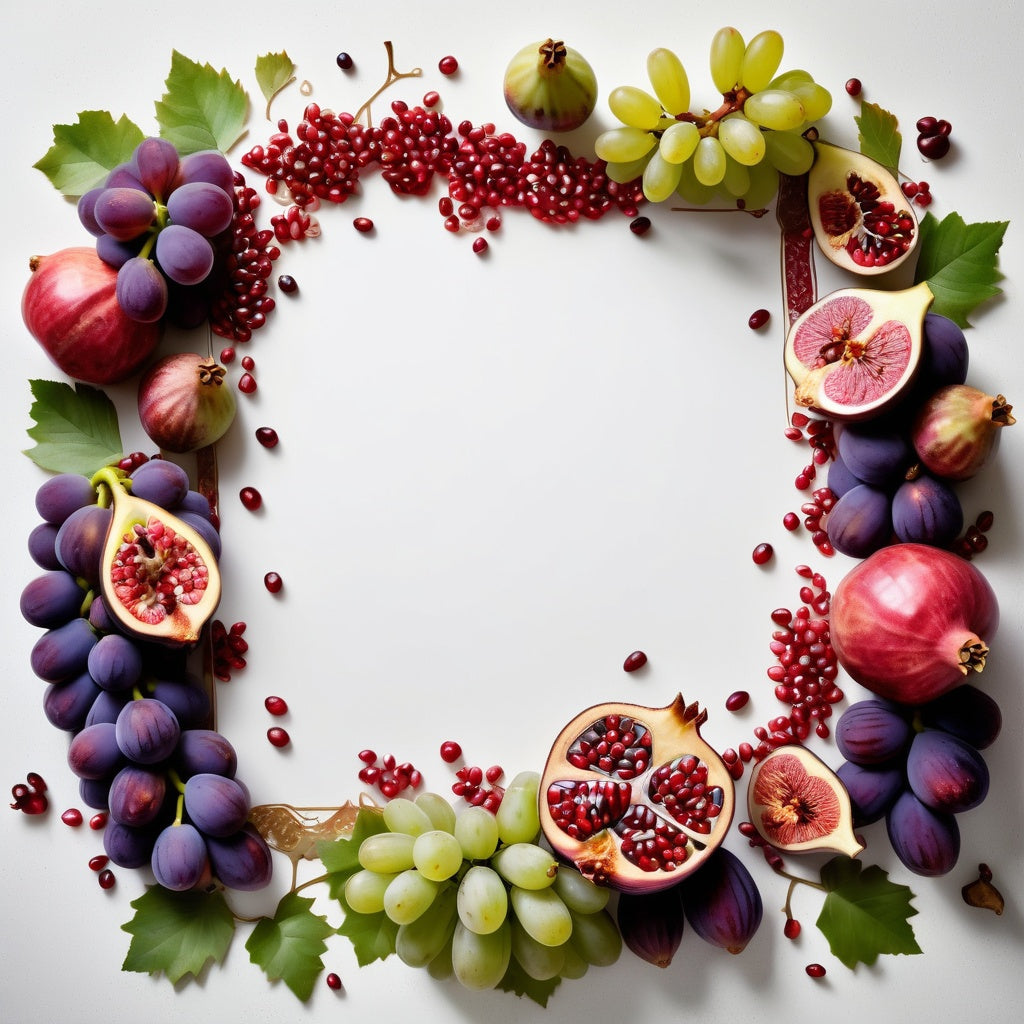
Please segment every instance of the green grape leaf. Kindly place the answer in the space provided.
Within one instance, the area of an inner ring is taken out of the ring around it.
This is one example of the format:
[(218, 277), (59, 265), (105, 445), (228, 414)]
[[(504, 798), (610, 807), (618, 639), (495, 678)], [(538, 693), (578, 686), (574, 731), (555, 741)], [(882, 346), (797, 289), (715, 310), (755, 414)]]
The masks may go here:
[(50, 471), (78, 473), (90, 476), (102, 467), (117, 462), (124, 453), (119, 431), (116, 408), (103, 391), (79, 382), (73, 387), (67, 383), (42, 380), (29, 380), (34, 400), (29, 413), (36, 423), (26, 432), (37, 444), (23, 452), (42, 468)]
[(371, 914), (364, 914), (353, 912), (346, 907), (345, 919), (337, 931), (351, 941), (359, 966), (365, 966), (377, 960), (383, 960), (395, 952), (398, 927), (383, 911)]
[(326, 872), (325, 878), (331, 898), (342, 900), (344, 885), (350, 875), (361, 868), (358, 859), (359, 847), (365, 838), (376, 833), (387, 831), (381, 810), (371, 807), (361, 807), (357, 813), (356, 819), (350, 836), (331, 841), (325, 841), (318, 844), (318, 854)]
[(266, 117), (270, 119), (270, 106), (275, 95), (295, 79), (295, 66), (285, 51), (277, 54), (266, 54), (257, 58), (255, 69), (256, 80), (267, 103), (266, 110)]
[(860, 115), (854, 118), (859, 130), (859, 144), (861, 153), (886, 167), (894, 176), (898, 176), (898, 168), (902, 145), (902, 137), (898, 127), (898, 121), (894, 115), (876, 104), (862, 101)]
[(521, 997), (527, 997), (542, 1007), (546, 1007), (549, 1000), (562, 981), (560, 976), (547, 980), (539, 981), (529, 976), (514, 957), (512, 957), (507, 971), (497, 987), (500, 990), (513, 993)]
[(235, 930), (234, 917), (221, 892), (208, 893), (200, 891), (174, 892), (157, 885), (148, 887), (144, 894), (130, 904), (136, 912), (132, 920), (121, 927), (133, 937), (121, 970), (152, 974), (163, 971), (171, 982), (175, 984), (187, 975), (197, 976), (210, 961), (223, 962)]
[(82, 111), (74, 124), (53, 125), (53, 146), (32, 166), (44, 173), (57, 190), (67, 197), (75, 199), (102, 182), (113, 167), (127, 160), (144, 135), (141, 129), (123, 115), (116, 122), (108, 111)]
[(909, 904), (915, 895), (908, 887), (891, 882), (884, 870), (874, 865), (865, 866), (850, 857), (836, 856), (821, 868), (821, 881), (827, 892), (823, 907), (816, 923), (829, 942), (832, 953), (851, 970), (859, 963), (874, 964), (879, 954), (916, 954), (921, 952), (909, 921), (918, 911)]
[(156, 117), (163, 137), (174, 144), (182, 155), (211, 148), (227, 152), (243, 134), (248, 108), (248, 95), (239, 81), (232, 81), (226, 70), (216, 71), (210, 64), (200, 65), (174, 50), (169, 74), (166, 80), (166, 91), (162, 99), (156, 102)]
[(311, 908), (315, 901), (292, 892), (285, 895), (278, 904), (274, 917), (260, 919), (245, 945), (252, 962), (261, 967), (271, 981), (282, 979), (288, 987), (301, 1001), (306, 1001), (312, 993), (314, 982), (323, 969), (322, 955), (328, 949), (324, 939), (336, 931), (323, 917), (313, 914)]
[(952, 319), (961, 327), (969, 327), (968, 315), (982, 302), (1001, 293), (996, 284), (1003, 276), (998, 269), (998, 253), (1009, 222), (986, 222), (967, 224), (958, 213), (952, 212), (940, 221), (929, 212), (920, 223), (919, 252), (914, 283), (927, 282), (935, 297), (931, 310)]

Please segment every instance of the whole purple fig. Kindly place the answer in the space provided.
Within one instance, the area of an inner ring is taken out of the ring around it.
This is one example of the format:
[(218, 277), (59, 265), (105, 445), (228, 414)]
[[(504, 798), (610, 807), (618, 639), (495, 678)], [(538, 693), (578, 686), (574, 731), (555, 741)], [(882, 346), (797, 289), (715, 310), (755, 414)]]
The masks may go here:
[(724, 847), (718, 847), (695, 873), (687, 877), (679, 886), (687, 920), (693, 929), (702, 939), (735, 954), (742, 952), (759, 927), (763, 912), (761, 896), (751, 875), (740, 859)]
[(663, 969), (669, 965), (681, 942), (685, 921), (681, 891), (678, 885), (668, 889), (649, 893), (633, 892), (620, 894), (617, 910), (617, 920), (623, 941), (632, 952), (645, 961)]

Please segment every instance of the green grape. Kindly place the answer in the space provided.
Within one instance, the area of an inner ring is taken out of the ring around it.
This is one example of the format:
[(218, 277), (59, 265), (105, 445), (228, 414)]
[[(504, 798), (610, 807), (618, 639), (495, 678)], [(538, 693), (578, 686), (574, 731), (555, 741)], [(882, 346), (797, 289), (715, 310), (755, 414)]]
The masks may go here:
[(544, 945), (557, 946), (567, 941), (573, 930), (573, 921), (570, 911), (553, 888), (535, 890), (525, 889), (513, 885), (509, 892), (509, 900), (515, 915), (528, 933), (537, 941)]
[(566, 944), (551, 946), (539, 943), (529, 934), (518, 920), (514, 918), (511, 921), (511, 943), (512, 955), (529, 977), (541, 981), (548, 980), (560, 976), (565, 960)]
[(788, 175), (797, 176), (806, 173), (814, 162), (814, 146), (799, 134), (794, 132), (771, 132), (766, 134), (766, 161), (779, 171)]
[(689, 203), (697, 205), (705, 205), (715, 196), (715, 186), (707, 186), (697, 180), (692, 160), (682, 164), (680, 179), (676, 189), (677, 194)]
[[(495, 816), (498, 828), (499, 837), (502, 843), (509, 844), (520, 842), (531, 842), (536, 838), (540, 828), (538, 805), (538, 794), (540, 779), (539, 773), (532, 771), (525, 771), (517, 774), (506, 789)], [(638, 171), (626, 181), (633, 180), (642, 171)]]
[(561, 947), (556, 947), (563, 951), (563, 963), (561, 974), (563, 978), (576, 980), (586, 975), (590, 965), (576, 950), (571, 939)]
[(440, 981), (450, 978), (453, 974), (452, 953), (453, 938), (455, 927), (447, 938), (440, 951), (427, 963), (427, 971), (431, 978)]
[(598, 885), (587, 878), (571, 865), (561, 865), (554, 880), (554, 889), (570, 909), (580, 914), (590, 914), (606, 908), (612, 891), (607, 887)]
[(664, 160), (670, 163), (677, 164), (682, 163), (691, 157), (700, 140), (699, 129), (692, 122), (675, 122), (662, 133), (659, 148), (659, 153)]
[(485, 865), (473, 865), (466, 873), (459, 884), (457, 898), (457, 908), (460, 921), (467, 928), (479, 934), (490, 934), (499, 928), (506, 919), (508, 910), (508, 894), (501, 878), (493, 869)]
[(668, 198), (674, 192), (681, 173), (681, 165), (677, 163), (669, 163), (661, 156), (660, 152), (655, 152), (652, 156), (644, 170), (643, 177), (643, 187), (644, 195), (652, 202), (660, 202)]
[(642, 175), (651, 155), (649, 155), (639, 160), (627, 163), (606, 163), (605, 172), (610, 180), (623, 184), (633, 181)]
[(451, 954), (454, 973), (463, 986), (470, 989), (492, 989), (501, 981), (508, 967), (511, 956), (511, 925), (507, 920), (496, 930), (488, 934), (479, 934), (466, 927), (461, 921), (456, 924), (453, 936)]
[(711, 137), (705, 137), (700, 140), (694, 154), (693, 161), (693, 167), (696, 178), (701, 184), (712, 187), (718, 184), (723, 178), (726, 167), (726, 154), (718, 139)]
[(398, 876), (395, 872), (385, 874), (363, 869), (355, 872), (346, 880), (344, 891), (345, 901), (354, 912), (364, 914), (380, 913), (384, 908), (384, 894), (389, 884)]
[(433, 828), (431, 820), (425, 811), (411, 800), (404, 797), (395, 797), (386, 804), (383, 810), (383, 818), (390, 831), (394, 833), (404, 833), (415, 837)]
[(764, 135), (759, 128), (741, 114), (734, 114), (723, 119), (719, 125), (718, 138), (727, 155), (740, 164), (750, 166), (758, 163), (764, 158), (766, 147)]
[(770, 89), (753, 95), (746, 100), (743, 107), (743, 112), (749, 120), (771, 130), (788, 131), (800, 126), (805, 121), (805, 113), (803, 105), (793, 93), (778, 89)]
[(612, 90), (608, 98), (608, 103), (612, 113), (625, 125), (647, 131), (656, 128), (662, 116), (662, 108), (658, 100), (642, 89), (632, 86), (619, 86)]
[(749, 168), (732, 159), (727, 157), (726, 170), (719, 188), (730, 198), (739, 198), (745, 196), (750, 187), (751, 181)]
[(614, 128), (601, 133), (595, 140), (595, 153), (601, 159), (611, 163), (628, 163), (640, 159), (649, 153), (656, 145), (658, 140), (655, 136), (638, 128), (628, 127)]
[(456, 887), (453, 883), (441, 886), (434, 901), (416, 920), (400, 926), (396, 934), (395, 943), (396, 952), (400, 959), (409, 966), (418, 967), (428, 966), (449, 944), (457, 918), (456, 903)]
[(486, 860), (491, 856), (497, 847), (499, 836), (498, 825), (494, 814), (482, 806), (470, 806), (463, 810), (456, 819), (454, 835), (461, 847), (464, 857), (469, 860)]
[(363, 840), (358, 851), (358, 859), (361, 867), (380, 873), (398, 873), (414, 866), (413, 857), (414, 838), (410, 835), (403, 833), (384, 832), (372, 835)]
[(400, 925), (411, 923), (427, 910), (437, 895), (439, 882), (428, 879), (414, 868), (399, 873), (388, 886), (384, 895), (384, 911), (393, 922)]
[(439, 794), (431, 792), (424, 792), (417, 795), (414, 801), (416, 805), (423, 809), (430, 819), (433, 829), (449, 832), (453, 832), (456, 818), (455, 811), (451, 804), (446, 798)]
[(811, 74), (805, 70), (801, 69), (791, 69), (778, 75), (768, 84), (767, 88), (772, 89), (777, 89), (790, 90), (793, 85), (800, 83), (812, 82), (813, 78)]
[(647, 72), (654, 91), (663, 109), (673, 117), (689, 110), (690, 97), (690, 87), (686, 71), (678, 56), (672, 51), (663, 47), (652, 50), (647, 59)]
[(740, 83), (751, 93), (759, 92), (765, 89), (775, 74), (781, 62), (784, 46), (782, 36), (775, 30), (766, 30), (755, 36), (746, 47), (742, 62), (740, 74)]
[(748, 170), (750, 181), (749, 186), (743, 197), (746, 208), (752, 210), (764, 208), (768, 205), (778, 191), (779, 181), (779, 174), (766, 160)]
[(804, 108), (804, 116), (806, 121), (815, 121), (826, 115), (831, 108), (832, 102), (831, 94), (822, 86), (814, 82), (796, 82), (789, 89), (799, 100)]
[(463, 849), (458, 839), (450, 832), (439, 830), (430, 830), (416, 837), (413, 848), (413, 859), (415, 868), (426, 878), (436, 882), (441, 882), (453, 876), (463, 864)]
[(716, 89), (723, 94), (732, 91), (739, 82), (745, 50), (745, 45), (742, 36), (735, 28), (725, 27), (716, 32), (711, 44), (710, 55), (710, 71)]
[(513, 843), (498, 850), (491, 859), (490, 866), (496, 871), (509, 883), (525, 889), (542, 889), (552, 885), (559, 870), (558, 863), (550, 852), (539, 846), (529, 843)]
[(572, 933), (570, 941), (575, 951), (589, 964), (596, 966), (609, 966), (617, 961), (622, 949), (622, 939), (615, 920), (606, 909), (596, 913), (587, 915), (572, 914)]

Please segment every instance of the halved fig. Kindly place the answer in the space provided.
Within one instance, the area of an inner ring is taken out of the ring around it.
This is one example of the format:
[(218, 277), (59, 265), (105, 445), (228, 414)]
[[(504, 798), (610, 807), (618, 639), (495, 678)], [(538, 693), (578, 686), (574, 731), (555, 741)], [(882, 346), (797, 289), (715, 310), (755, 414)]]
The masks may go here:
[(863, 275), (875, 275), (891, 271), (907, 261), (916, 248), (919, 235), (917, 220), (895, 177), (878, 162), (860, 153), (816, 140), (814, 162), (808, 174), (808, 209), (816, 241), (826, 257), (841, 268)]
[(198, 532), (156, 504), (137, 498), (115, 484), (110, 488), (113, 502), (113, 519), (104, 545), (100, 583), (105, 604), (120, 628), (144, 639), (174, 646), (190, 646), (198, 642), (203, 627), (216, 610), (220, 596), (220, 577), (214, 552)]
[(838, 421), (850, 421), (874, 417), (902, 398), (912, 383), (922, 358), (924, 317), (934, 297), (924, 282), (907, 289), (888, 291), (860, 288), (843, 289), (830, 293), (805, 311), (793, 324), (788, 333), (785, 348), (785, 366), (795, 385), (794, 402)]
[(562, 729), (552, 747), (541, 779), (539, 811), (542, 831), (551, 848), (593, 881), (626, 892), (656, 891), (673, 885), (697, 868), (725, 838), (734, 810), (734, 786), (728, 770), (715, 751), (701, 738), (699, 730), (708, 714), (695, 703), (686, 705), (681, 694), (667, 707), (654, 708), (624, 703), (606, 703), (583, 710)]
[(843, 783), (829, 767), (803, 745), (794, 744), (777, 748), (755, 765), (749, 781), (747, 797), (750, 820), (764, 840), (776, 848), (791, 853), (833, 851), (853, 857), (865, 849), (853, 833), (851, 801)]

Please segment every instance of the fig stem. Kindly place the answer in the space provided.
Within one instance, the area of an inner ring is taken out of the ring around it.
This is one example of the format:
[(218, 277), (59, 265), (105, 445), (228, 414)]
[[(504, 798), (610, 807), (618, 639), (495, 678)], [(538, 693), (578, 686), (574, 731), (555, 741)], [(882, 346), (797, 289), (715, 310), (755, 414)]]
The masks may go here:
[[(790, 891), (796, 884), (803, 884), (823, 892), (827, 892), (826, 888), (821, 882), (792, 874), (780, 866), (772, 868), (776, 873), (790, 881)], [(787, 896), (787, 907), (789, 903), (789, 896)]]

